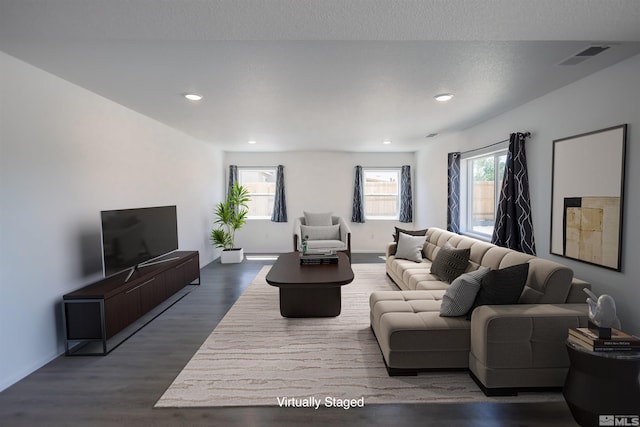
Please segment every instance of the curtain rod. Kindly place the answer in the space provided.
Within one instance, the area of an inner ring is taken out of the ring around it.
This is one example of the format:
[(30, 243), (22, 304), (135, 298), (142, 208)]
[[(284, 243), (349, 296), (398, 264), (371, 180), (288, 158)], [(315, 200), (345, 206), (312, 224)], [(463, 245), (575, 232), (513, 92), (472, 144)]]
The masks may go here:
[[(461, 155), (471, 153), (476, 151), (483, 150), (487, 148), (507, 142), (511, 139), (504, 139), (506, 140), (502, 140), (495, 143), (490, 144), (486, 146), (477, 148), (459, 153)], [(531, 137), (531, 133), (527, 131), (522, 133), (525, 138)]]

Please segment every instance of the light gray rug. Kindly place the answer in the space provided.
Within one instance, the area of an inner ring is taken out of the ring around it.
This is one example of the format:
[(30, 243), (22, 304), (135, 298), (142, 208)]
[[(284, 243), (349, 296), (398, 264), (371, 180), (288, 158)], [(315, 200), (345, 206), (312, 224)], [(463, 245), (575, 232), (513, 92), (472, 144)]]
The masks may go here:
[(295, 405), (345, 403), (346, 399), (355, 399), (366, 404), (396, 403), (455, 402), (525, 402), (558, 401), (563, 399), (561, 393), (522, 393), (518, 396), (487, 398), (464, 371), (422, 373), (416, 377), (389, 377), (384, 366), (381, 353), (369, 324), (368, 297), (372, 291), (397, 289), (384, 273), (384, 264), (354, 264), (355, 281), (342, 288), (342, 314), (334, 318), (287, 319), (280, 316), (278, 289), (267, 284), (265, 280), (269, 267), (263, 268), (250, 285), (185, 367), (155, 406), (164, 407), (283, 406), (284, 400)]

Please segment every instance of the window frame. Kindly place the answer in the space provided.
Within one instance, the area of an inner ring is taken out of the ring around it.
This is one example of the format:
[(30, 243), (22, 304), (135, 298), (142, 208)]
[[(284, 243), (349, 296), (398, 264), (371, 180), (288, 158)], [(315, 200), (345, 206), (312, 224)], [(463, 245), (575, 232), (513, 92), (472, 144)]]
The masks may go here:
[[(401, 192), (400, 188), (401, 182), (401, 167), (362, 167), (363, 179), (363, 197), (365, 220), (379, 220), (398, 221), (400, 217), (400, 206), (401, 202), (400, 198)], [(396, 174), (397, 190), (396, 194), (389, 193), (381, 194), (366, 194), (366, 177), (368, 172), (392, 172)], [(385, 215), (367, 215), (367, 196), (395, 196), (396, 200), (395, 212), (395, 216)]]
[[(242, 173), (245, 172), (272, 172), (275, 178), (277, 175), (277, 167), (273, 166), (254, 166), (256, 167), (248, 166), (238, 166), (238, 183), (243, 186)], [(271, 212), (267, 215), (252, 215), (250, 210), (247, 216), (247, 220), (270, 220), (272, 216), (273, 210), (273, 203), (271, 206)], [(255, 196), (261, 197), (266, 196), (273, 196), (275, 204), (275, 196), (276, 190), (274, 186), (274, 193), (251, 193), (249, 194), (252, 199)]]
[(473, 193), (472, 189), (473, 183), (473, 161), (479, 159), (492, 156), (494, 160), (494, 210), (493, 227), (495, 227), (495, 214), (497, 210), (502, 183), (504, 176), (504, 169), (501, 174), (495, 172), (499, 167), (499, 158), (507, 155), (508, 149), (508, 140), (503, 143), (496, 144), (484, 149), (477, 150), (473, 150), (467, 153), (463, 153), (461, 157), (460, 174), (460, 233), (486, 241), (491, 241), (493, 234), (493, 228), (491, 234), (481, 232), (473, 229), (471, 217), (473, 213)]

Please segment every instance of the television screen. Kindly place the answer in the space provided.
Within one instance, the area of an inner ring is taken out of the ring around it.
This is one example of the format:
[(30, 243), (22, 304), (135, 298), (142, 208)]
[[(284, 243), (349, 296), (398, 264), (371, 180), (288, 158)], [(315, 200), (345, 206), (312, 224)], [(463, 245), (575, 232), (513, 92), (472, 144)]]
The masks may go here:
[(178, 249), (177, 224), (176, 206), (156, 207), (102, 211), (101, 216), (102, 230), (103, 268), (105, 277), (143, 263)]

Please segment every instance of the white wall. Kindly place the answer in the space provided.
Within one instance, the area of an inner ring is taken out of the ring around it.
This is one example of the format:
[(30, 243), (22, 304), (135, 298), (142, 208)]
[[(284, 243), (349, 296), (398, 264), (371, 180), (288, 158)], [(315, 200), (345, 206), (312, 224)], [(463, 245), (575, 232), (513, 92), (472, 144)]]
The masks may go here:
[(200, 251), (201, 265), (212, 261), (217, 253), (210, 244), (208, 234), (213, 218), (212, 209), (223, 193), (222, 152), (168, 127), (0, 52), (0, 90), (0, 344), (0, 391), (63, 352), (61, 302), (63, 294), (85, 285), (99, 277), (101, 271), (99, 214), (100, 210), (177, 204), (179, 243), (180, 249)]
[[(615, 297), (623, 329), (640, 336), (640, 265), (637, 261), (640, 250), (640, 228), (635, 225), (640, 213), (640, 107), (640, 56), (636, 56), (546, 95), (493, 119), (445, 139), (437, 139), (428, 147), (416, 154), (416, 181), (418, 225), (446, 227), (447, 152), (462, 151), (487, 145), (505, 139), (514, 131), (531, 131), (532, 135), (526, 146), (536, 244), (538, 255), (570, 266), (577, 276), (592, 283), (597, 294), (607, 293)], [(553, 140), (617, 125), (628, 123), (627, 143), (626, 186), (624, 213), (624, 234), (622, 252), (623, 272), (617, 272), (556, 256), (550, 255), (550, 201)]]
[(286, 199), (289, 223), (274, 223), (269, 220), (251, 220), (236, 234), (236, 244), (251, 253), (282, 252), (293, 250), (293, 221), (295, 217), (303, 215), (303, 211), (316, 212), (331, 212), (346, 219), (352, 231), (352, 252), (384, 252), (396, 225), (411, 229), (414, 224), (401, 224), (397, 221), (379, 220), (367, 220), (364, 224), (350, 223), (351, 215), (355, 166), (360, 165), (364, 167), (399, 167), (408, 163), (414, 170), (414, 153), (364, 153), (327, 151), (321, 152), (244, 153), (236, 152), (225, 153), (225, 166), (232, 164), (240, 166), (271, 166), (284, 165)]

